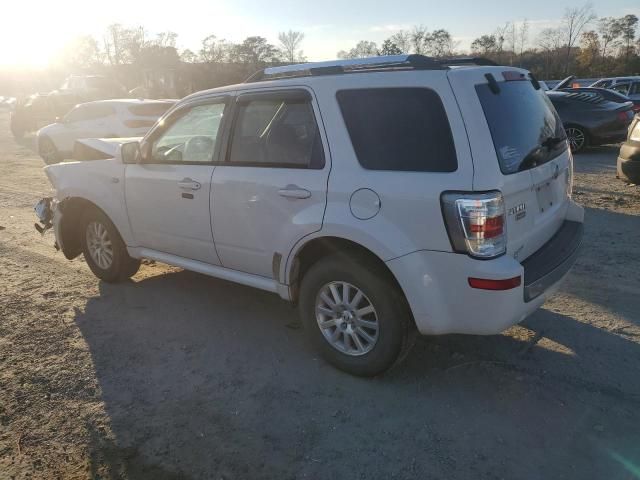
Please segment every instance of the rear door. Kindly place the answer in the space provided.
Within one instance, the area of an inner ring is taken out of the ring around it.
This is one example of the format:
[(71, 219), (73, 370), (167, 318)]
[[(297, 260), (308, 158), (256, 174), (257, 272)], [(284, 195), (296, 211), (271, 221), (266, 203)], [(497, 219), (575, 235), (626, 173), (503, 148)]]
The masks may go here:
[(507, 67), (455, 68), (448, 75), (466, 122), (474, 162), (474, 180), (473, 187), (475, 191), (500, 190), (504, 196), (507, 218), (507, 254), (522, 261), (540, 248), (555, 234), (565, 219), (568, 202), (568, 185), (572, 169), (571, 160), (562, 123), (543, 89), (536, 89), (526, 71)]
[(321, 229), (326, 202), (327, 179), (330, 165), (326, 141), (319, 127), (319, 112), (310, 91), (301, 88), (246, 93), (238, 95), (225, 159), (214, 170), (212, 182), (211, 207), (215, 245), (223, 267), (275, 279), (281, 262), (300, 238)]

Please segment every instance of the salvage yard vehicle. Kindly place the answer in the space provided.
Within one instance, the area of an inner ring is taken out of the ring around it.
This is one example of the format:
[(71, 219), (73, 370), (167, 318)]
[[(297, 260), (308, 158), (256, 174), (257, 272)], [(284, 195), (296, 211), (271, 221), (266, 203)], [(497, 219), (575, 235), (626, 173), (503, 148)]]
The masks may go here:
[(56, 92), (62, 95), (68, 95), (72, 96), (76, 99), (76, 103), (83, 102), (106, 99), (115, 99), (123, 97), (128, 93), (125, 87), (113, 79), (100, 75), (71, 75), (66, 79), (61, 87)]
[[(634, 117), (633, 102), (618, 98), (610, 99), (595, 89), (579, 89), (575, 92), (570, 90), (547, 91), (548, 95), (563, 123), (572, 151), (577, 153), (588, 147), (623, 141), (626, 137), (628, 127)], [(613, 96), (613, 92), (608, 92)]]
[(27, 133), (35, 131), (44, 126), (50, 123), (58, 116), (65, 115), (74, 105), (67, 103), (68, 98), (55, 95), (41, 94), (34, 94), (16, 101), (11, 112), (10, 119), (10, 129), (15, 139), (22, 139)]
[(629, 76), (627, 77), (618, 77), (604, 78), (599, 80), (592, 85), (594, 87), (606, 88), (617, 92), (628, 97), (634, 104), (634, 111), (640, 112), (640, 76)]
[(85, 103), (78, 105), (63, 117), (57, 119), (56, 123), (51, 124), (40, 129), (37, 134), (37, 150), (46, 164), (56, 163), (64, 159), (71, 158), (76, 140), (85, 138), (142, 137), (170, 107), (174, 105), (176, 101), (166, 100), (144, 100), (124, 99), (122, 100), (104, 100)]
[(53, 225), (58, 248), (71, 260), (82, 253), (92, 272), (105, 282), (123, 281), (135, 274), (143, 257), (276, 293), (295, 304), (310, 340), (329, 363), (354, 375), (372, 376), (382, 373), (407, 355), (417, 332), (426, 335), (457, 333), (486, 335), (499, 333), (533, 313), (554, 292), (575, 261), (583, 232), (583, 209), (571, 199), (572, 158), (561, 121), (537, 80), (523, 69), (498, 66), (484, 59), (437, 60), (417, 54), (266, 68), (242, 84), (192, 94), (170, 109), (140, 142), (124, 142), (113, 159), (51, 165), (44, 169), (56, 192), (56, 199), (43, 199), (37, 209), (45, 226)]
[(640, 115), (636, 115), (632, 123), (629, 128), (628, 135), (626, 142), (622, 144), (617, 161), (617, 174), (619, 178), (636, 184), (640, 184)]

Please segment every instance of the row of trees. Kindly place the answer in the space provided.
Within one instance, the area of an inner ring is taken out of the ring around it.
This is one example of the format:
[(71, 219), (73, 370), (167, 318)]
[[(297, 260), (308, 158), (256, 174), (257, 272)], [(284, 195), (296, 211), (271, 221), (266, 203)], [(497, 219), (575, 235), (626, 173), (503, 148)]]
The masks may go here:
[[(583, 77), (640, 73), (640, 41), (637, 37), (638, 17), (631, 14), (620, 17), (597, 18), (590, 3), (579, 7), (566, 9), (556, 26), (544, 29), (538, 35), (532, 36), (530, 21), (524, 20), (509, 22), (473, 40), (468, 51), (463, 51), (450, 32), (445, 29), (430, 30), (422, 25), (396, 32), (379, 45), (369, 40), (361, 40), (353, 48), (337, 52), (338, 58), (351, 58), (408, 53), (422, 54), (440, 58), (460, 56), (472, 54), (490, 58), (500, 64), (521, 66), (532, 71), (541, 79), (560, 78), (570, 73)], [(152, 35), (142, 27), (131, 27), (115, 24), (108, 27), (100, 39), (90, 36), (79, 37), (68, 45), (61, 54), (58, 64), (68, 72), (83, 70), (104, 71), (112, 66), (119, 71), (126, 71), (128, 78), (134, 78), (124, 84), (138, 84), (143, 81), (147, 70), (186, 70), (179, 65), (204, 64), (205, 68), (193, 67), (189, 78), (203, 77), (193, 84), (193, 88), (240, 81), (266, 64), (292, 63), (305, 61), (302, 45), (305, 37), (304, 33), (290, 30), (279, 34), (277, 44), (270, 43), (265, 37), (250, 36), (237, 43), (212, 35), (203, 39), (198, 49), (179, 50), (177, 46), (177, 34), (170, 31)]]
[(189, 49), (179, 51), (176, 45), (177, 34), (170, 31), (161, 33), (151, 37), (143, 27), (132, 28), (115, 24), (108, 27), (101, 41), (91, 36), (79, 37), (66, 46), (59, 59), (61, 64), (74, 68), (93, 68), (104, 65), (118, 66), (128, 64), (146, 66), (169, 66), (180, 61), (191, 63), (236, 63), (257, 66), (267, 63), (276, 63), (306, 61), (301, 46), (304, 39), (304, 33), (295, 31), (281, 32), (278, 37), (278, 45), (273, 45), (262, 36), (250, 36), (238, 44), (210, 35), (203, 39), (199, 50), (195, 52)]
[[(532, 40), (529, 20), (509, 22), (473, 40), (470, 54), (489, 58), (500, 64), (521, 66), (533, 71), (541, 78), (559, 78), (570, 73), (585, 77), (640, 73), (640, 39), (636, 38), (638, 26), (638, 17), (632, 14), (617, 18), (611, 17), (597, 19), (591, 4), (587, 3), (581, 7), (567, 8), (557, 26), (544, 29)], [(458, 44), (447, 30), (439, 29), (430, 32), (421, 25), (409, 30), (401, 30), (387, 39), (379, 46), (374, 42), (364, 40), (359, 42), (351, 49), (338, 52), (339, 58), (357, 58), (375, 55), (388, 55), (408, 53), (423, 54), (441, 58), (461, 56), (469, 53), (458, 50)]]
[(339, 58), (348, 59), (379, 55), (396, 55), (406, 53), (412, 53), (428, 55), (436, 57), (446, 57), (455, 55), (455, 50), (458, 44), (447, 30), (441, 29), (430, 32), (424, 25), (416, 26), (411, 30), (401, 30), (384, 41), (379, 49), (375, 42), (367, 41), (361, 41), (353, 48), (347, 51), (340, 51), (337, 55)]

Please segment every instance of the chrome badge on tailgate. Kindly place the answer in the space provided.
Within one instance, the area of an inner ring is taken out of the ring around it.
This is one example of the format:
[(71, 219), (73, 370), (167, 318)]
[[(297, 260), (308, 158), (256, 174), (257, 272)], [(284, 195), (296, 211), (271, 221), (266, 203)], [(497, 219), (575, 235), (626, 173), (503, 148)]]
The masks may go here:
[(520, 220), (526, 216), (526, 203), (522, 203), (518, 205), (509, 209), (508, 214), (510, 216), (515, 215), (517, 220), (515, 221)]

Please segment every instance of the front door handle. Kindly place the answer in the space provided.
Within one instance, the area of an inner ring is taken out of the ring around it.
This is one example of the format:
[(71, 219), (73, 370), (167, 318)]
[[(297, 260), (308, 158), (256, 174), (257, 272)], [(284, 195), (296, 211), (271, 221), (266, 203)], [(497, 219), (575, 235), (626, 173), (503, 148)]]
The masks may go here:
[(179, 182), (178, 181), (178, 185), (181, 189), (190, 190), (198, 190), (202, 187), (200, 183), (195, 181), (190, 178), (184, 178), (184, 179)]
[(311, 197), (311, 192), (308, 190), (299, 187), (295, 185), (289, 185), (282, 189), (278, 190), (278, 194), (283, 197), (293, 199), (305, 199)]

